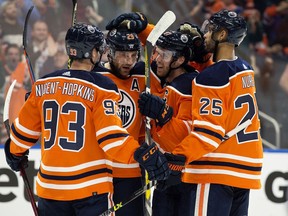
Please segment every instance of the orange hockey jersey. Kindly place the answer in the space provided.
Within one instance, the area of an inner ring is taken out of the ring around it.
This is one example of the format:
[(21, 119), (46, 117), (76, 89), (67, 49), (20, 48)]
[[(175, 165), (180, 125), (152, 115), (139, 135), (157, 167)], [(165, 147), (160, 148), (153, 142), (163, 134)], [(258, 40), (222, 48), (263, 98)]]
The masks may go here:
[(135, 163), (133, 156), (135, 149), (139, 146), (137, 141), (133, 139), (123, 127), (120, 119), (117, 114), (118, 107), (115, 101), (119, 101), (119, 94), (116, 85), (109, 79), (100, 74), (74, 70), (61, 70), (50, 74), (36, 81), (32, 88), (31, 94), (21, 110), (18, 117), (11, 126), (11, 153), (19, 155), (34, 145), (41, 135), (41, 162), (36, 182), (36, 187), (38, 196), (43, 198), (57, 200), (73, 200), (88, 197), (95, 193), (99, 194), (112, 192), (112, 161), (107, 159), (106, 154), (124, 163)]
[[(256, 92), (254, 80), (254, 72), (249, 64), (238, 58), (232, 61), (224, 60), (218, 62), (210, 66), (204, 70), (194, 79), (192, 91), (193, 96), (192, 101), (192, 115), (193, 125), (191, 134), (187, 137), (174, 149), (173, 154), (185, 155), (189, 164), (184, 171), (186, 176), (182, 177), (182, 181), (190, 183), (211, 183), (228, 185), (243, 188), (248, 188), (255, 189), (260, 188), (260, 176), (261, 172), (263, 155), (262, 148), (262, 143), (259, 131), (260, 127), (257, 104), (255, 94)], [(223, 142), (224, 135), (248, 119), (252, 120), (252, 124), (227, 140)]]
[[(190, 134), (191, 130), (191, 114), (192, 92), (192, 81), (199, 73), (193, 68), (187, 65), (186, 68), (186, 73), (180, 75), (174, 79), (171, 83), (167, 83), (161, 88), (164, 93), (162, 97), (166, 100), (167, 104), (173, 108), (173, 116), (171, 120), (162, 127), (155, 127), (155, 121), (153, 125), (151, 133), (154, 141), (165, 151), (172, 152), (176, 145), (181, 142), (184, 138)], [(155, 93), (159, 95), (159, 91)], [(151, 92), (155, 95), (154, 91)]]
[[(143, 62), (138, 62), (131, 71), (131, 76), (126, 79), (121, 79), (117, 77), (109, 70), (105, 68), (98, 67), (94, 72), (100, 73), (105, 76), (110, 78), (117, 86), (119, 91), (120, 96), (120, 100), (118, 101), (119, 107), (118, 114), (122, 121), (123, 126), (134, 139), (139, 141), (140, 145), (144, 140), (145, 133), (144, 128), (144, 124), (142, 116), (138, 108), (138, 100), (139, 96), (145, 89), (145, 66)], [(124, 178), (141, 177), (141, 171), (138, 163), (126, 164), (122, 163), (117, 160), (113, 160), (113, 176), (119, 178)]]

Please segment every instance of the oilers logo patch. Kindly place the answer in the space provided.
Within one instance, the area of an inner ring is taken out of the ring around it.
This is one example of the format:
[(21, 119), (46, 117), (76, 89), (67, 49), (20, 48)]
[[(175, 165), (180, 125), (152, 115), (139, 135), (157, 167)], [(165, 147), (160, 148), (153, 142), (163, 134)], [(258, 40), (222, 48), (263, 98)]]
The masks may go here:
[(118, 112), (118, 116), (121, 118), (122, 122), (124, 128), (128, 128), (131, 125), (135, 118), (136, 114), (136, 107), (134, 102), (128, 93), (124, 91), (119, 89), (120, 97), (121, 97), (119, 102), (118, 103), (119, 107)]

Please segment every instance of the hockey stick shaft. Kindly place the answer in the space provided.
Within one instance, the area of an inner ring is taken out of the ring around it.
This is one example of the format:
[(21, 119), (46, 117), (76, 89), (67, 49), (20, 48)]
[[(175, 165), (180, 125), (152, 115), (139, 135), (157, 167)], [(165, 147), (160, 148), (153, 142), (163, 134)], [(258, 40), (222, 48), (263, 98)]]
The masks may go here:
[(78, 3), (77, 5), (77, 0), (72, 0), (73, 5), (72, 16), (72, 24), (70, 25), (74, 26), (76, 23), (76, 15), (77, 9)]
[[(175, 22), (176, 18), (175, 14), (171, 11), (168, 11), (164, 13), (164, 14), (159, 20), (156, 24), (153, 29), (148, 36), (146, 40), (146, 43), (144, 47), (145, 67), (145, 89), (146, 93), (150, 93), (150, 61), (149, 54), (151, 54), (153, 47), (158, 39), (168, 28), (170, 26)], [(151, 130), (150, 122), (150, 118), (146, 116), (145, 121), (145, 140), (148, 145), (152, 144), (150, 128)], [(150, 199), (151, 191), (147, 190), (146, 189), (145, 204), (145, 208), (147, 215), (150, 215), (151, 208), (151, 204)], [(149, 182), (148, 179), (148, 175), (146, 171), (146, 175), (145, 177), (147, 182)]]
[[(72, 21), (71, 26), (74, 26), (76, 23), (76, 19), (77, 7), (78, 5), (77, 0), (72, 0), (73, 7), (72, 10)], [(69, 57), (67, 64), (67, 68), (70, 69), (71, 65), (73, 60), (70, 58)]]
[(130, 197), (130, 198), (123, 202), (120, 202), (116, 204), (98, 216), (108, 216), (112, 213), (118, 210), (131, 202), (137, 198), (141, 195), (145, 193), (146, 191), (150, 189), (156, 185), (156, 181), (150, 181), (149, 183), (144, 186), (144, 187), (139, 189), (133, 193)]
[[(9, 111), (10, 103), (14, 87), (16, 83), (16, 80), (14, 80), (12, 84), (10, 86), (7, 92), (7, 93), (4, 106), (3, 119), (6, 130), (8, 136), (10, 136), (10, 132), (9, 115)], [(35, 216), (38, 216), (38, 209), (35, 202), (34, 195), (31, 189), (26, 172), (22, 165), (20, 167), (20, 174), (22, 177), (27, 193), (29, 197), (32, 208)]]
[(35, 6), (31, 6), (30, 9), (29, 9), (25, 19), (23, 34), (23, 45), (24, 55), (26, 60), (26, 64), (27, 64), (30, 77), (30, 78), (32, 85), (34, 84), (35, 80), (35, 76), (31, 62), (31, 61), (28, 54), (26, 49), (27, 45), (27, 31), (29, 18), (34, 7)]
[[(160, 36), (175, 22), (176, 18), (175, 14), (171, 11), (166, 11), (162, 17), (159, 20), (150, 33), (147, 38), (147, 42), (144, 47), (145, 67), (145, 82), (146, 90), (145, 88), (146, 93), (150, 93), (150, 61), (149, 54), (147, 53), (151, 53), (153, 47)], [(151, 130), (150, 124), (150, 120), (147, 116), (146, 118), (145, 131), (145, 139), (146, 143), (150, 144), (151, 143), (151, 139), (150, 128)]]

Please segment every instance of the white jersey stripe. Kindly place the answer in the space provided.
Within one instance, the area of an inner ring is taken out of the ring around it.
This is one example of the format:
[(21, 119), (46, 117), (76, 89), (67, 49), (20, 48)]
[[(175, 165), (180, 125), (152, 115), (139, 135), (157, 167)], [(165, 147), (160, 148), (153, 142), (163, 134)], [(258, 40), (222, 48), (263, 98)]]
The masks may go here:
[(248, 179), (255, 180), (260, 180), (261, 175), (255, 175), (251, 174), (241, 173), (233, 171), (220, 169), (197, 169), (185, 168), (184, 171), (184, 173), (199, 174), (207, 175), (212, 174), (217, 174), (226, 175), (235, 176), (235, 177)]
[(108, 126), (110, 127), (106, 127), (101, 129), (96, 132), (96, 136), (98, 136), (104, 133), (110, 132), (111, 131), (116, 130), (128, 133), (126, 129), (122, 128), (119, 126)]
[(190, 133), (194, 135), (197, 137), (201, 140), (204, 141), (204, 142), (209, 144), (215, 147), (216, 148), (220, 147), (218, 146), (220, 145), (216, 142), (200, 134), (194, 132)]
[(73, 172), (88, 168), (90, 167), (102, 165), (112, 165), (112, 161), (103, 159), (101, 160), (91, 161), (86, 163), (80, 164), (76, 166), (68, 167), (61, 167), (47, 166), (41, 162), (41, 168), (46, 171), (53, 172)]
[(16, 127), (20, 130), (27, 134), (34, 136), (38, 136), (38, 138), (41, 134), (41, 132), (35, 131), (33, 131), (23, 126), (19, 123), (19, 119), (18, 116), (15, 120)]
[(97, 184), (99, 184), (107, 182), (112, 182), (112, 177), (104, 177), (96, 179), (91, 180), (77, 184), (51, 184), (42, 182), (37, 176), (36, 180), (39, 185), (43, 188), (46, 188), (58, 190), (72, 190), (84, 188), (90, 186)]

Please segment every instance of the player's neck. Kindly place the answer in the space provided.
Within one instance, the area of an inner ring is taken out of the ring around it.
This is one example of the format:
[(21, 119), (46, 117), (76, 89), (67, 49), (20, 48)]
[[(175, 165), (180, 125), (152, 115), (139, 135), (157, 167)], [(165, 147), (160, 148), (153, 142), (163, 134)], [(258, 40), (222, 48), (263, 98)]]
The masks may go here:
[(183, 67), (182, 67), (175, 69), (171, 71), (169, 75), (166, 79), (167, 82), (170, 83), (177, 77), (184, 73), (185, 73), (185, 71)]
[(79, 70), (88, 71), (90, 72), (92, 70), (93, 66), (91, 62), (90, 63), (90, 59), (88, 59), (81, 61), (82, 62), (75, 60), (73, 61), (70, 69), (73, 70)]
[(235, 48), (234, 44), (226, 43), (219, 43), (217, 51), (216, 59), (216, 63), (217, 62), (223, 59), (230, 60), (234, 60), (235, 58)]

